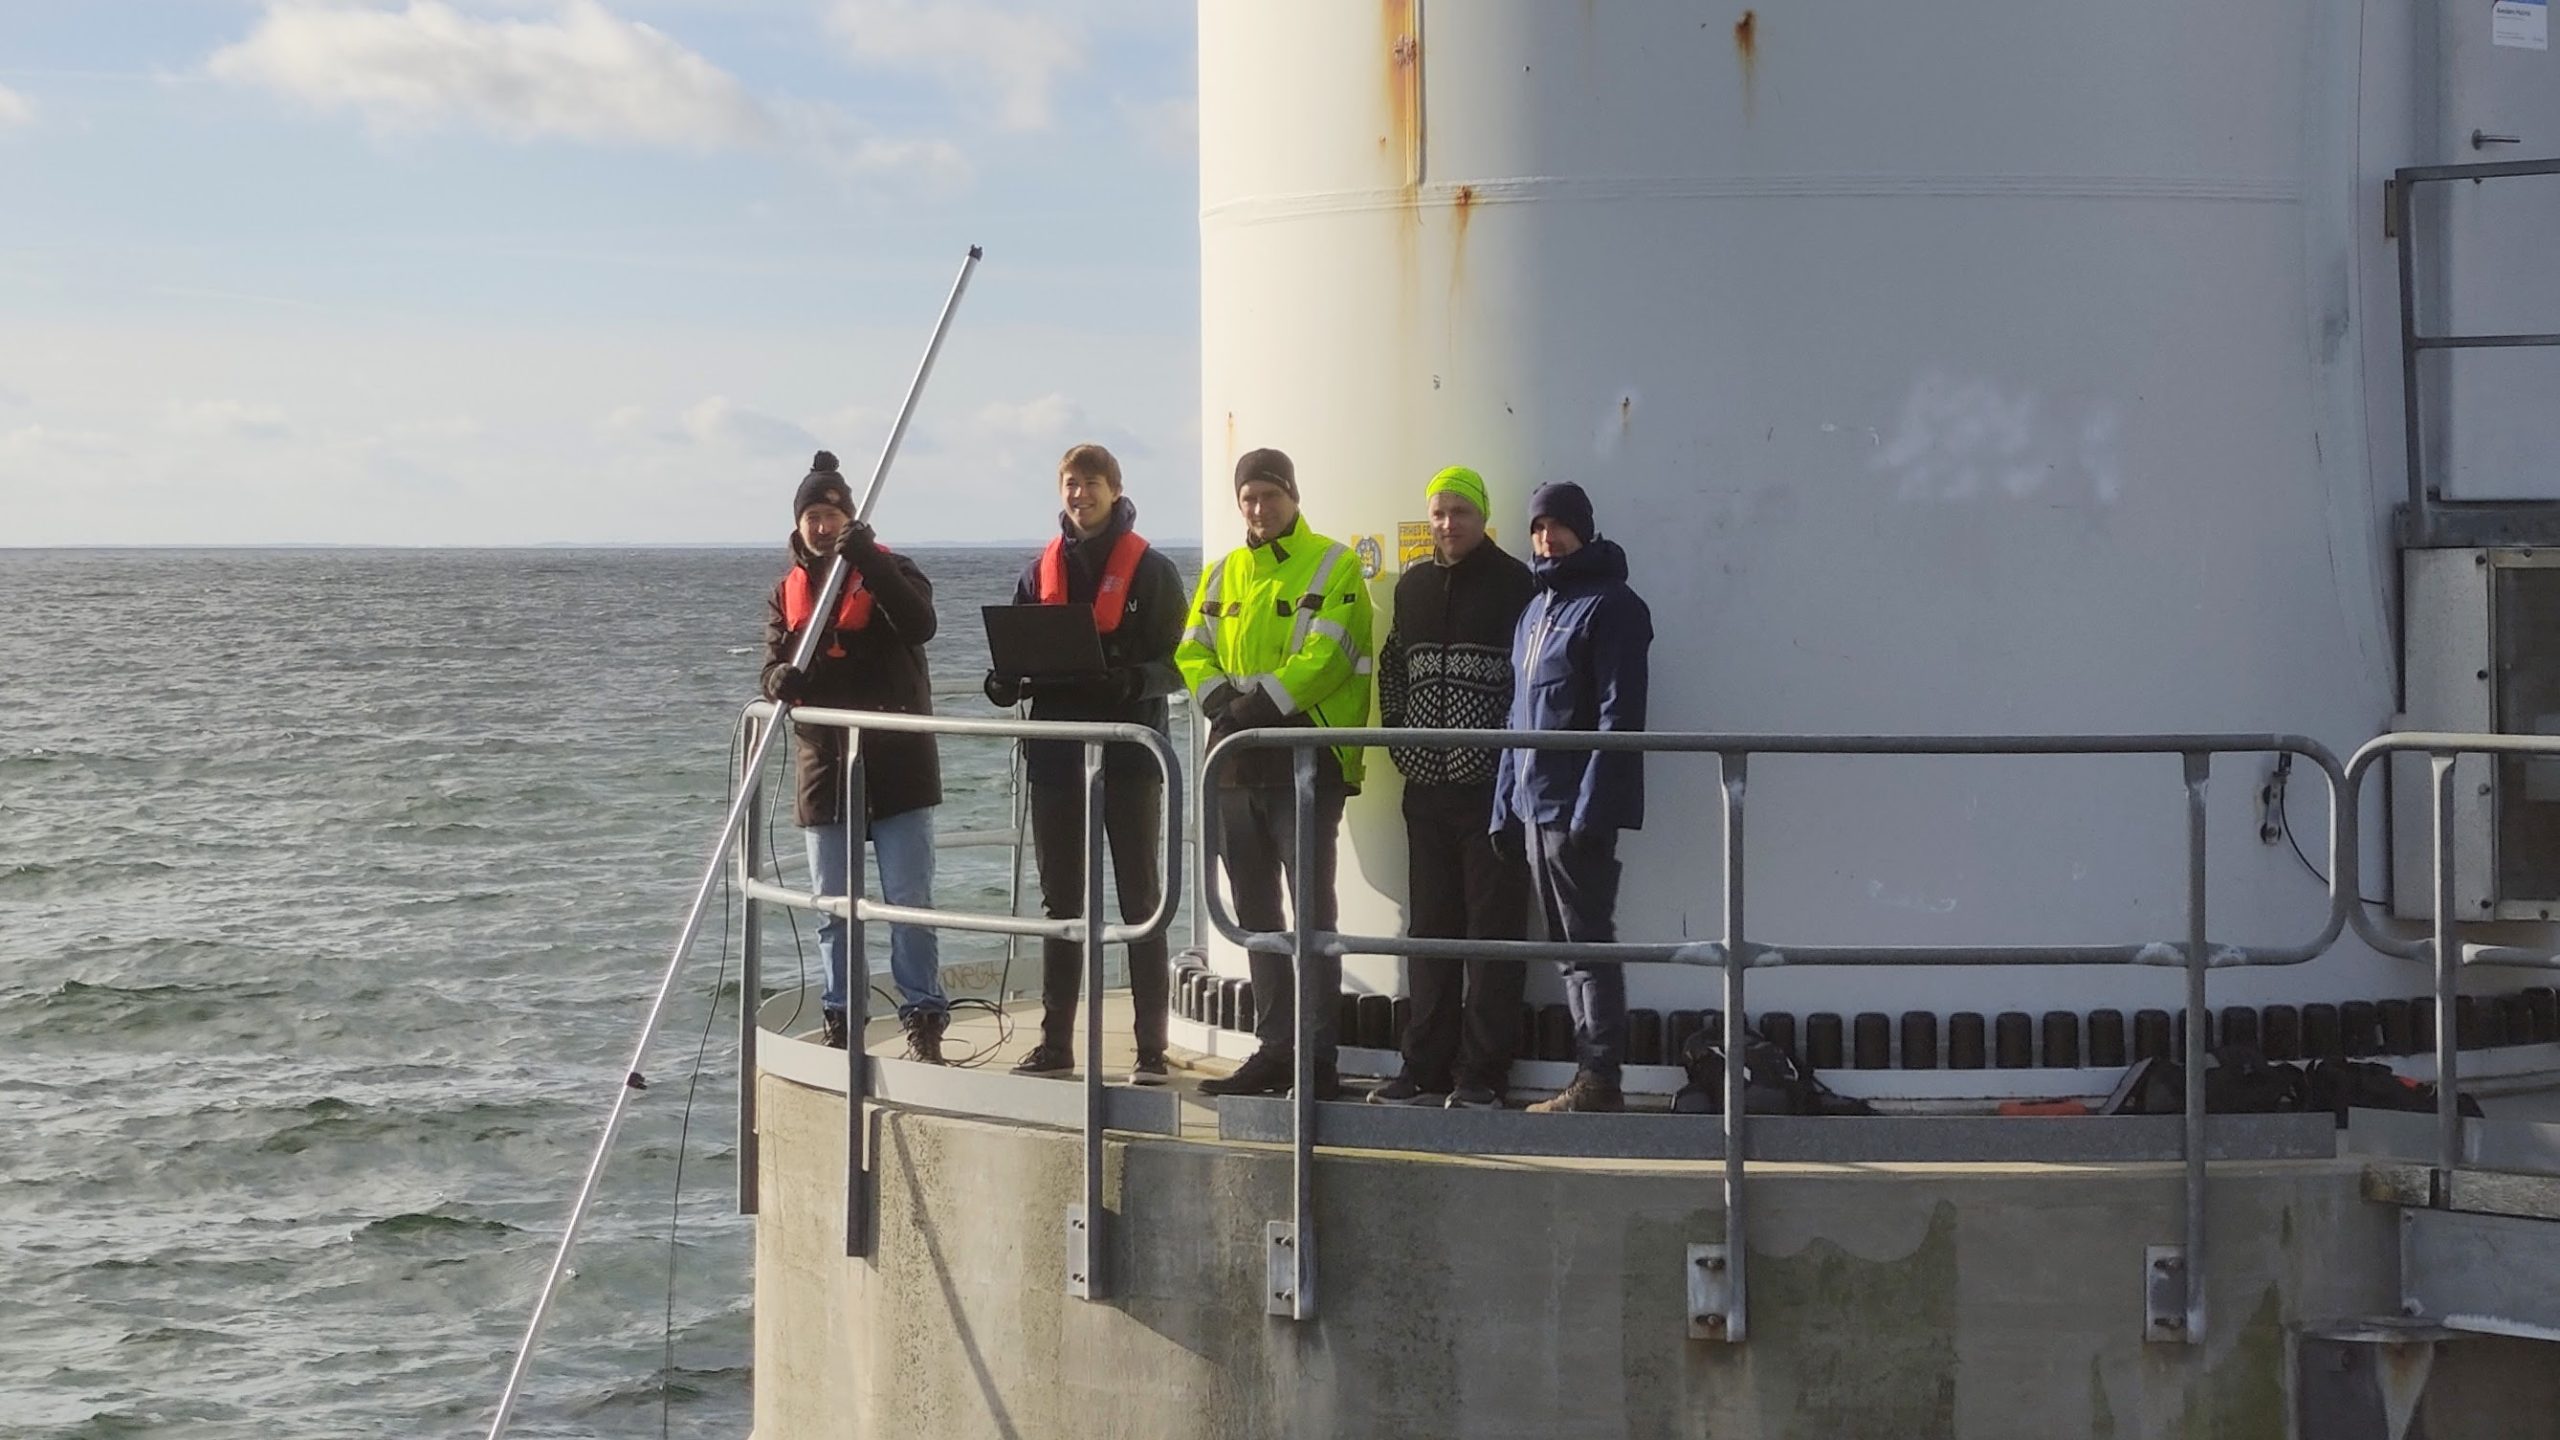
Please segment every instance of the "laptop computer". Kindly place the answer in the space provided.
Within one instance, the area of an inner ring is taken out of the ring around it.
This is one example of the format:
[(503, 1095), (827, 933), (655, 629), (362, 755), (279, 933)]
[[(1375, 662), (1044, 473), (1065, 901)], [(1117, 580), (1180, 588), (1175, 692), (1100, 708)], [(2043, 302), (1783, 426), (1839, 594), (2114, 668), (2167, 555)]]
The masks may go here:
[(1044, 605), (988, 605), (982, 609), (992, 668), (1000, 676), (1041, 678), (1098, 675), (1107, 669), (1090, 604)]

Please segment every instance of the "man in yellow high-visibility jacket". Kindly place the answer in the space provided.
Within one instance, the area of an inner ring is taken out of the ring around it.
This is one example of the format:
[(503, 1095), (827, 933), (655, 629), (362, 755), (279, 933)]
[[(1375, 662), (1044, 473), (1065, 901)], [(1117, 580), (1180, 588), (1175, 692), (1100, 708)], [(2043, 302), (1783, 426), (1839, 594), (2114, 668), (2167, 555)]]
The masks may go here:
[[(1216, 740), (1245, 729), (1279, 726), (1358, 727), (1368, 721), (1372, 683), (1372, 607), (1360, 560), (1348, 546), (1316, 534), (1302, 521), (1293, 462), (1281, 451), (1258, 448), (1237, 462), (1236, 497), (1249, 542), (1206, 567), (1191, 607), (1186, 635), (1173, 657)], [(1214, 818), (1238, 922), (1251, 932), (1284, 931), (1283, 878), (1296, 882), (1292, 757), (1286, 750), (1252, 751), (1227, 770)], [(1286, 1094), (1293, 1085), (1296, 1032), (1295, 981), (1291, 957), (1255, 951), (1249, 957), (1258, 1049), (1231, 1076), (1203, 1083), (1204, 1094)], [(1359, 747), (1318, 749), (1313, 856), (1303, 927), (1329, 931), (1338, 926), (1335, 884), (1337, 837), (1346, 797), (1358, 790), (1364, 766)], [(1338, 956), (1318, 957), (1311, 987), (1319, 1002), (1308, 1026), (1320, 1099), (1335, 1092), (1335, 999), (1341, 986)]]

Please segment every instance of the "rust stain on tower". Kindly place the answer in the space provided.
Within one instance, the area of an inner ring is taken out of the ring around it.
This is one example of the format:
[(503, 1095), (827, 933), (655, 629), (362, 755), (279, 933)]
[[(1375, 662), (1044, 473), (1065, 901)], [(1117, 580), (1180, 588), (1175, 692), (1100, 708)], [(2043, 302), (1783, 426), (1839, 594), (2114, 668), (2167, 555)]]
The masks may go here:
[(1386, 56), (1386, 91), (1388, 132), (1380, 141), (1395, 175), (1395, 182), (1410, 189), (1420, 182), (1421, 108), (1421, 42), (1419, 0), (1381, 0), (1381, 19)]
[(1757, 36), (1756, 9), (1746, 9), (1733, 28), (1733, 42), (1742, 78), (1746, 123), (1750, 119), (1755, 99)]

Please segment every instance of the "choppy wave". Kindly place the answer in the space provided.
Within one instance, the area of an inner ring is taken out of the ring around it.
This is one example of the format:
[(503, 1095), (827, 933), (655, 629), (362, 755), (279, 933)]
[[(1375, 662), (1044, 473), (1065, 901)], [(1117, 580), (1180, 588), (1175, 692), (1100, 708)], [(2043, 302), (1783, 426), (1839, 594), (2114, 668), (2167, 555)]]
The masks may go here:
[[(0, 970), (0, 1116), (9, 1156), (0, 1202), (0, 1432), (266, 1440), (465, 1431), (487, 1414), (667, 944), (719, 813), (738, 706), (753, 693), (771, 557), (752, 553), (196, 552), (179, 568), (148, 554), (0, 552), (0, 660), (10, 736), (0, 755), (0, 885), (9, 964)], [(578, 1261), (579, 1292), (605, 1309), (569, 1305), (550, 1328), (539, 1373), (558, 1378), (522, 1412), (527, 1433), (655, 1432), (668, 1215), (686, 1087), (661, 1083), (634, 1109)], [(749, 1429), (748, 1223), (695, 1203), (728, 1185), (737, 984), (732, 970), (691, 1118), (672, 1408), (679, 1434), (733, 1437)], [(96, 686), (95, 624), (100, 595), (159, 617), (146, 672), (158, 704), (138, 710)], [(928, 561), (948, 615), (1007, 598), (1022, 557), (935, 551)], [(953, 815), (992, 801), (1006, 768), (1002, 746), (945, 748)], [(709, 938), (667, 1024), (685, 1045), (653, 1062), (673, 1075), (688, 1067), (714, 983)], [(952, 854), (943, 878), (952, 896), (1003, 893), (1000, 854)], [(933, 647), (939, 673), (970, 678), (984, 667), (975, 624), (950, 624)]]
[(359, 1233), (360, 1238), (390, 1239), (426, 1235), (453, 1234), (517, 1234), (517, 1227), (492, 1219), (467, 1217), (434, 1212), (406, 1212), (368, 1223)]

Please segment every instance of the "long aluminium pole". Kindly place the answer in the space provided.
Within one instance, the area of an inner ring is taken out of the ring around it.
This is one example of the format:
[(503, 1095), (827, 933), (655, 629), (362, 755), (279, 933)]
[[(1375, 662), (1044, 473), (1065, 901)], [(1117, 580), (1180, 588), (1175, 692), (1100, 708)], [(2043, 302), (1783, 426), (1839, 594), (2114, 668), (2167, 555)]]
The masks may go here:
[[(581, 1229), (593, 1207), (614, 1144), (640, 1080), (642, 1065), (659, 1029), (678, 974), (700, 932), (730, 848), (757, 791), (754, 784), (739, 783), (615, 1095), (487, 1433), (488, 1440), (503, 1440), (530, 1370), (532, 1358), (550, 1315)], [(973, 245), (945, 302), (921, 364), (916, 371), (863, 498), (860, 513), (865, 519), (873, 508), (982, 250)], [(806, 672), (825, 628), (814, 617), (831, 615), (843, 587), (846, 563), (836, 559), (793, 655), (793, 667)], [(780, 705), (758, 737), (743, 774), (760, 775), (776, 738), (788, 729), (789, 705)]]

